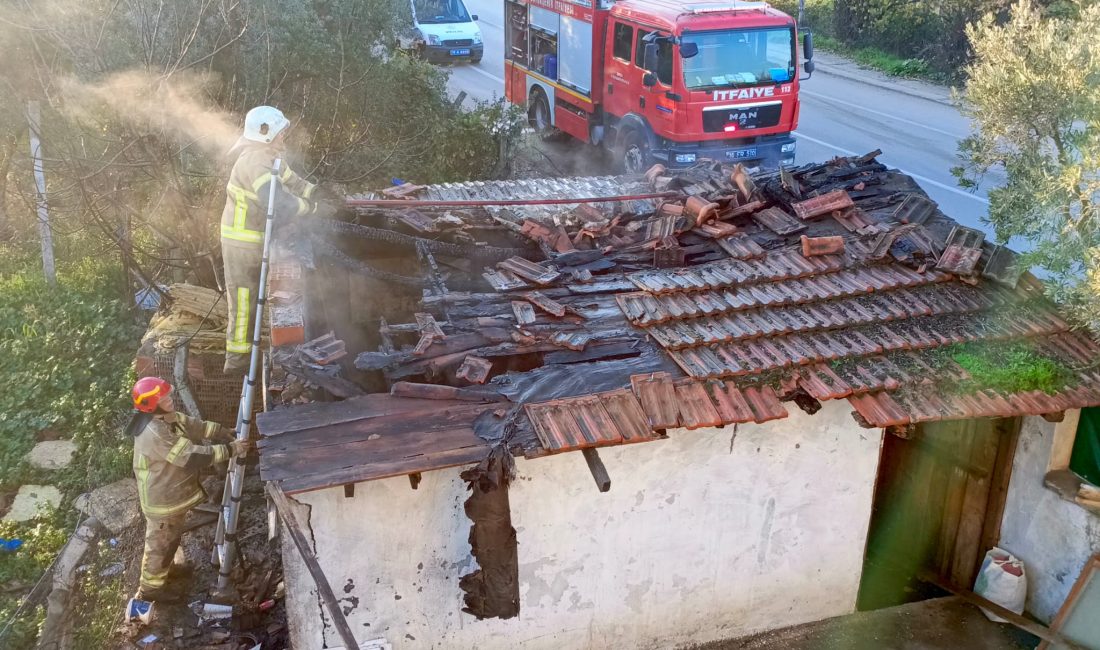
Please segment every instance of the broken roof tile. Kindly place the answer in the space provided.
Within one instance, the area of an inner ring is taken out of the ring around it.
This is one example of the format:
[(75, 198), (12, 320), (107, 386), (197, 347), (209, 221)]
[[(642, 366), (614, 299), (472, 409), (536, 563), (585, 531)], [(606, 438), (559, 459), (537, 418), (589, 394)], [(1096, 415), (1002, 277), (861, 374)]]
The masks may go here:
[(854, 203), (846, 191), (842, 190), (838, 190), (791, 204), (792, 209), (797, 217), (805, 221), (822, 215), (852, 207)]
[(529, 303), (525, 301), (511, 301), (512, 310), (518, 325), (522, 326), (531, 324), (536, 321), (536, 315), (533, 306)]
[(843, 237), (839, 236), (815, 237), (809, 237), (803, 234), (801, 237), (802, 256), (807, 257), (829, 254), (838, 254), (844, 251), (845, 243)]
[(522, 298), (550, 314), (559, 318), (565, 316), (566, 312), (566, 307), (562, 304), (550, 298), (538, 291), (533, 291), (522, 294)]
[(561, 273), (548, 268), (538, 263), (527, 260), (524, 258), (515, 256), (496, 264), (499, 269), (509, 271), (515, 275), (541, 285), (546, 285), (561, 277)]
[(490, 285), (497, 291), (502, 292), (526, 288), (528, 287), (527, 283), (513, 273), (505, 269), (497, 270), (489, 268), (485, 268), (483, 276)]
[(980, 258), (985, 237), (984, 233), (978, 230), (955, 225), (947, 238), (945, 248), (937, 263), (936, 268), (940, 270), (966, 275), (972, 275)]
[(759, 224), (778, 235), (783, 236), (793, 234), (802, 231), (806, 229), (806, 225), (795, 219), (780, 208), (774, 206), (750, 214), (751, 218)]
[(476, 384), (483, 384), (487, 380), (492, 367), (492, 362), (487, 359), (468, 354), (456, 372), (457, 377)]

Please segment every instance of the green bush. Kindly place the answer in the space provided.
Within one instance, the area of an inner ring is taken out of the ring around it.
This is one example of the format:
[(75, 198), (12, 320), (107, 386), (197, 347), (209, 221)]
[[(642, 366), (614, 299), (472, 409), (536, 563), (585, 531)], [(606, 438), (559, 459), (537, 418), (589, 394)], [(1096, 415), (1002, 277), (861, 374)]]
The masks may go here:
[(0, 633), (10, 621), (11, 625), (0, 639), (0, 647), (15, 650), (33, 647), (45, 614), (43, 607), (26, 607), (20, 610), (21, 597), (32, 588), (50, 566), (72, 531), (71, 524), (59, 511), (53, 511), (36, 522), (26, 524), (0, 521), (0, 538), (11, 539), (21, 539), (25, 544), (16, 552), (0, 552)]
[[(120, 283), (117, 267), (102, 258), (88, 258), (60, 269), (56, 288), (45, 283), (35, 257), (12, 250), (0, 250), (4, 262), (0, 271), (0, 386), (5, 387), (0, 393), (0, 491), (10, 492), (25, 482), (48, 482), (60, 486), (64, 496), (62, 507), (28, 524), (0, 523), (0, 537), (23, 539), (24, 547), (15, 553), (0, 553), (0, 630), (14, 615), (22, 599), (49, 566), (76, 524), (77, 513), (68, 505), (77, 494), (129, 474), (131, 442), (122, 436), (120, 424), (128, 409), (127, 394), (131, 379), (131, 362), (140, 332), (124, 303), (116, 297)], [(23, 458), (36, 441), (36, 434), (48, 427), (77, 442), (78, 450), (72, 465), (64, 471), (46, 472), (28, 467)], [(18, 649), (33, 647), (45, 611), (40, 607), (23, 610), (0, 642), (0, 647)]]
[(28, 477), (29, 470), (22, 459), (35, 443), (37, 433), (48, 428), (77, 441), (80, 451), (73, 469), (64, 477), (68, 492), (78, 492), (124, 474), (127, 465), (124, 452), (129, 442), (122, 439), (117, 427), (120, 411), (125, 409), (131, 362), (140, 330), (135, 327), (125, 305), (114, 296), (120, 284), (116, 272), (102, 261), (89, 259), (60, 271), (56, 288), (47, 285), (36, 268), (5, 275), (0, 281), (0, 385), (5, 387), (0, 393), (0, 490), (11, 490)]

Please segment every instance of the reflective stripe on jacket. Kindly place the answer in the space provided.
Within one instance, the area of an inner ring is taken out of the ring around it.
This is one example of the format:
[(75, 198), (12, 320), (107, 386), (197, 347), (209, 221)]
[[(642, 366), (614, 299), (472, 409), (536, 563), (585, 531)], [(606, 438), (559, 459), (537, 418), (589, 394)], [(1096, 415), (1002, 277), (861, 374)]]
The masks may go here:
[(135, 440), (133, 464), (142, 511), (148, 516), (165, 517), (184, 512), (205, 500), (205, 494), (199, 482), (199, 469), (229, 459), (230, 451), (227, 445), (209, 443), (223, 431), (219, 424), (196, 419), (177, 412), (169, 417), (154, 417)]
[[(221, 222), (221, 238), (248, 244), (262, 244), (269, 197), (272, 166), (277, 153), (269, 147), (259, 145), (245, 148), (233, 166), (226, 188), (227, 198)], [(277, 217), (294, 217), (312, 213), (316, 206), (310, 202), (315, 186), (299, 176), (284, 162), (276, 192), (275, 209)]]

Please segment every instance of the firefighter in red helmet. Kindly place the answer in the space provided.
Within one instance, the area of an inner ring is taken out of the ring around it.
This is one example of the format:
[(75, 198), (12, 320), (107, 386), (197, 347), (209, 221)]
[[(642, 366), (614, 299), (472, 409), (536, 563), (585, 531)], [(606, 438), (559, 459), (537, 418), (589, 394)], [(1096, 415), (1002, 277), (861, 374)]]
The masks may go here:
[(219, 424), (195, 419), (175, 411), (171, 384), (157, 377), (145, 377), (137, 381), (132, 390), (133, 403), (136, 410), (149, 416), (135, 439), (133, 462), (141, 509), (146, 519), (145, 545), (140, 577), (140, 587), (134, 599), (152, 601), (163, 598), (169, 570), (181, 539), (187, 512), (207, 499), (199, 480), (199, 473), (201, 469), (248, 452), (252, 443), (233, 439), (233, 431), (225, 431)]

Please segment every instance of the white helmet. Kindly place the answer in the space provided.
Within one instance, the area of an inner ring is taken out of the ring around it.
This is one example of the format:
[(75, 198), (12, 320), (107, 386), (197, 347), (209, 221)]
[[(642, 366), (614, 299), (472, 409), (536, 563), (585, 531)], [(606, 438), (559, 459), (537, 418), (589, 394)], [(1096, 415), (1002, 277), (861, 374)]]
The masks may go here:
[(271, 106), (259, 106), (252, 109), (246, 114), (244, 127), (243, 138), (254, 142), (271, 143), (277, 135), (290, 125), (289, 121), (279, 109)]

